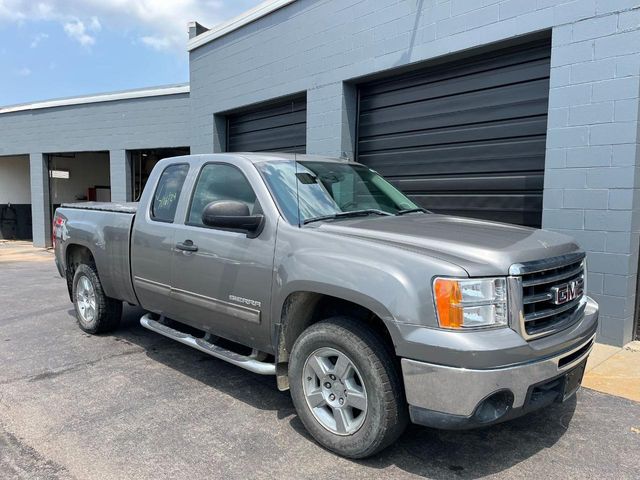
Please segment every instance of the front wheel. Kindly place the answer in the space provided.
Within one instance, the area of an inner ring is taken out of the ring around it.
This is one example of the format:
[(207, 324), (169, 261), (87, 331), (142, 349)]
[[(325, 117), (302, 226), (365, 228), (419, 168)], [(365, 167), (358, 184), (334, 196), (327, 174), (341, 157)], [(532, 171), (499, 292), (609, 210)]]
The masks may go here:
[(74, 275), (72, 295), (78, 324), (83, 331), (93, 334), (109, 332), (116, 329), (120, 323), (122, 312), (122, 302), (106, 296), (103, 289), (95, 267), (91, 265), (82, 264), (77, 267)]
[(302, 333), (293, 347), (289, 364), (289, 379), (292, 398), (298, 414), (306, 428), (321, 445), (343, 456), (351, 458), (362, 458), (372, 455), (385, 448), (400, 436), (408, 421), (402, 383), (393, 357), (380, 337), (361, 322), (347, 317), (335, 317), (313, 325)]

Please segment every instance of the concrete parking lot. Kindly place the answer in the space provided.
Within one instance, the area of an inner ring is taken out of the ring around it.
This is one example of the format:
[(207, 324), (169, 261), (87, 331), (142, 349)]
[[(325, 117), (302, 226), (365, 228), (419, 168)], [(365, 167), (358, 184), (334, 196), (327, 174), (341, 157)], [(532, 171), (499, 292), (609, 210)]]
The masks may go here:
[(137, 322), (141, 311), (127, 307), (122, 327), (112, 335), (90, 336), (77, 329), (64, 282), (57, 275), (51, 254), (40, 251), (9, 254), (9, 249), (0, 245), (0, 479), (37, 479), (286, 478), (437, 478), (637, 478), (640, 474), (640, 403), (584, 389), (571, 401), (506, 424), (467, 432), (445, 432), (412, 426), (396, 444), (375, 458), (357, 462), (339, 458), (317, 446), (304, 430), (286, 393), (278, 393), (273, 379), (252, 374), (142, 329)]

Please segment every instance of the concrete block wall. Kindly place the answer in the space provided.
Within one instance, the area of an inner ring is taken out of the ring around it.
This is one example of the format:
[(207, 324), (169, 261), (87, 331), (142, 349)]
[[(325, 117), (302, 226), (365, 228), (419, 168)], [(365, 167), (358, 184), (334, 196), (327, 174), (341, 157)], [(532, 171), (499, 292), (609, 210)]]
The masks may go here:
[(320, 86), (310, 89), (307, 94), (307, 153), (333, 156), (353, 159), (354, 155), (356, 139), (357, 93), (356, 86), (340, 82), (336, 82)]
[(122, 149), (109, 151), (110, 161), (111, 197), (112, 202), (127, 202), (132, 200), (132, 177), (131, 160), (129, 152)]
[(10, 155), (37, 152), (57, 153), (62, 152), (95, 151), (107, 151), (115, 149), (134, 149), (189, 146), (189, 94), (178, 94), (173, 95), (140, 98), (39, 109), (0, 114), (0, 155)]
[(33, 230), (33, 245), (42, 247), (51, 245), (51, 236), (52, 234), (49, 201), (48, 162), (46, 156), (41, 153), (31, 153), (29, 157), (30, 159), (30, 181)]
[(621, 7), (635, 7), (637, 2), (595, 2), (595, 16), (554, 28), (544, 201), (543, 226), (571, 235), (588, 251), (588, 291), (601, 305), (600, 341), (617, 345), (631, 340), (635, 307), (639, 244), (638, 228), (640, 199), (638, 195), (638, 163), (640, 76), (640, 9), (616, 10)]
[(619, 345), (632, 339), (634, 297), (638, 262), (637, 197), (639, 75), (640, 67), (640, 0), (300, 0), (190, 52), (192, 143), (192, 153), (210, 153), (216, 144), (214, 122), (215, 114), (303, 91), (307, 91), (307, 148), (310, 153), (353, 156), (355, 107), (351, 107), (349, 86), (363, 77), (494, 43), (551, 32), (553, 40), (543, 227), (572, 234), (589, 253), (589, 291), (602, 303), (601, 341)]

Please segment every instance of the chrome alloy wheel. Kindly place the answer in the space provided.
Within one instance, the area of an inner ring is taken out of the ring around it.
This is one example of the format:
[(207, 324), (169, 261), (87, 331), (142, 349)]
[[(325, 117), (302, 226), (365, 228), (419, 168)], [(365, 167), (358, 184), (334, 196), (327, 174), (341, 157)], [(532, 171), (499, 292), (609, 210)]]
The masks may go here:
[(79, 314), (83, 322), (88, 324), (94, 321), (96, 314), (96, 296), (94, 286), (87, 276), (82, 276), (78, 282), (76, 290), (76, 298)]
[(362, 378), (355, 365), (344, 353), (332, 348), (325, 347), (312, 352), (305, 362), (303, 370), (303, 388), (306, 401), (316, 420), (326, 429), (335, 434), (342, 435), (349, 435), (358, 431), (363, 424), (367, 413), (367, 394)]

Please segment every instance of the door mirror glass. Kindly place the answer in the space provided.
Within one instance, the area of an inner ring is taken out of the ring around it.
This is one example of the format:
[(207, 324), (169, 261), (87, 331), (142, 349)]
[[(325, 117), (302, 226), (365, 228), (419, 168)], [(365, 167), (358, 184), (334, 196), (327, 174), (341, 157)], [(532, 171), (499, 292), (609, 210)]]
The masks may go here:
[(243, 202), (231, 200), (213, 201), (206, 205), (202, 214), (202, 223), (206, 226), (234, 231), (245, 232), (252, 238), (258, 235), (262, 228), (264, 221), (264, 215), (251, 215), (248, 206)]

